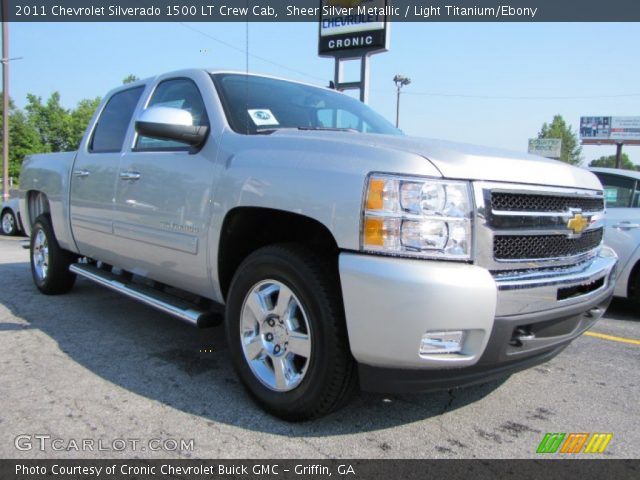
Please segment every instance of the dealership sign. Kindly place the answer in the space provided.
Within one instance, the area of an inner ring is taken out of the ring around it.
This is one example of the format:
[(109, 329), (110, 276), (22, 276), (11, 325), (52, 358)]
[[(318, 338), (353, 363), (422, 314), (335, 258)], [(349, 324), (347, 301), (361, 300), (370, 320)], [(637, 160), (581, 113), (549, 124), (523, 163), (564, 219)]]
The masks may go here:
[(388, 27), (387, 16), (389, 7), (386, 0), (321, 0), (318, 55), (323, 56), (347, 56), (351, 55), (355, 57), (370, 53), (387, 51), (388, 47)]
[(613, 116), (591, 116), (580, 118), (580, 135), (582, 142), (587, 144), (600, 143), (640, 143), (640, 116), (621, 116), (617, 117)]
[(537, 138), (535, 139), (529, 139), (528, 144), (528, 153), (549, 158), (560, 158), (561, 154), (562, 140), (554, 138)]

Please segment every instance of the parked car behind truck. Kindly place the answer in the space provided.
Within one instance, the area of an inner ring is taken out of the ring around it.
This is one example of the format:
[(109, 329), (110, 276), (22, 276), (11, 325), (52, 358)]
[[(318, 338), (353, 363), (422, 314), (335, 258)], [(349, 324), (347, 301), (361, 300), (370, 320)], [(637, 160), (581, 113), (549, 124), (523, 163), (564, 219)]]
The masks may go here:
[(83, 138), (78, 152), (29, 156), (25, 161), (20, 183), (25, 225), (31, 236), (31, 265), (35, 285), (45, 294), (65, 293), (80, 275), (197, 325), (209, 324), (222, 309), (232, 363), (249, 392), (266, 410), (285, 419), (298, 420), (321, 416), (339, 407), (358, 384), (365, 390), (390, 392), (421, 391), (480, 382), (549, 360), (599, 319), (611, 297), (616, 259), (612, 251), (602, 246), (604, 200), (601, 185), (592, 173), (559, 162), (480, 147), (407, 137), (362, 103), (335, 91), (269, 77), (220, 71), (184, 70), (122, 86), (107, 94)]
[(609, 168), (591, 168), (604, 186), (605, 202), (607, 208), (605, 234), (605, 244), (614, 250), (619, 258), (619, 264), (614, 296), (630, 299), (640, 304), (640, 172)]
[(4, 202), (0, 207), (0, 229), (3, 234), (9, 236), (17, 235), (24, 231), (22, 225), (18, 198), (12, 198)]

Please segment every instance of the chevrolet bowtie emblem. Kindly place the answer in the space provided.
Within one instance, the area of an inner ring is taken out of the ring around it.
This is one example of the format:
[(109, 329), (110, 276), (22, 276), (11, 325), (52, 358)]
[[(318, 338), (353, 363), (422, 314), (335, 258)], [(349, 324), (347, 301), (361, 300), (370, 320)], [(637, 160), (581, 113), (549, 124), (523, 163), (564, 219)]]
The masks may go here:
[(589, 220), (579, 213), (577, 213), (567, 222), (567, 228), (571, 230), (576, 234), (580, 233), (585, 230), (585, 228), (590, 224)]

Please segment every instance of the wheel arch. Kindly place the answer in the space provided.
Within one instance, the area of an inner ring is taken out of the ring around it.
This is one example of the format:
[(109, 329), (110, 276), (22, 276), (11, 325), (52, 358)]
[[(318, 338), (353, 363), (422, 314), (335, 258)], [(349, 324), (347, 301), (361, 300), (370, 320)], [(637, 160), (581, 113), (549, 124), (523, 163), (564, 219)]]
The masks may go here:
[(262, 247), (278, 243), (294, 243), (303, 245), (327, 259), (330, 265), (337, 269), (339, 248), (333, 235), (327, 227), (316, 219), (300, 214), (281, 210), (259, 207), (236, 207), (228, 212), (223, 222), (220, 235), (217, 257), (217, 270), (220, 289), (222, 296), (226, 299), (231, 281), (235, 272), (244, 259), (255, 250)]
[(628, 277), (627, 284), (627, 297), (631, 299), (640, 300), (640, 258), (636, 258), (635, 264), (631, 269)]
[(34, 190), (26, 191), (25, 199), (26, 197), (27, 217), (25, 223), (31, 227), (34, 223), (36, 218), (41, 215), (46, 214), (50, 216), (51, 209), (50, 208), (49, 200), (46, 194), (40, 191)]

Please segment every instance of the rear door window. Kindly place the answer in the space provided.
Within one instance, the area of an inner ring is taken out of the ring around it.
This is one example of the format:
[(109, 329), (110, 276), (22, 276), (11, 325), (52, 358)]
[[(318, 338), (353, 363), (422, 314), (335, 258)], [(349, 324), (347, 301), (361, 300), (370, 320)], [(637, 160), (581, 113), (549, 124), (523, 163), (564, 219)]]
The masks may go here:
[(101, 114), (93, 134), (88, 151), (94, 153), (120, 152), (122, 149), (127, 130), (132, 118), (133, 113), (143, 91), (144, 87), (140, 86), (115, 93), (108, 101)]

